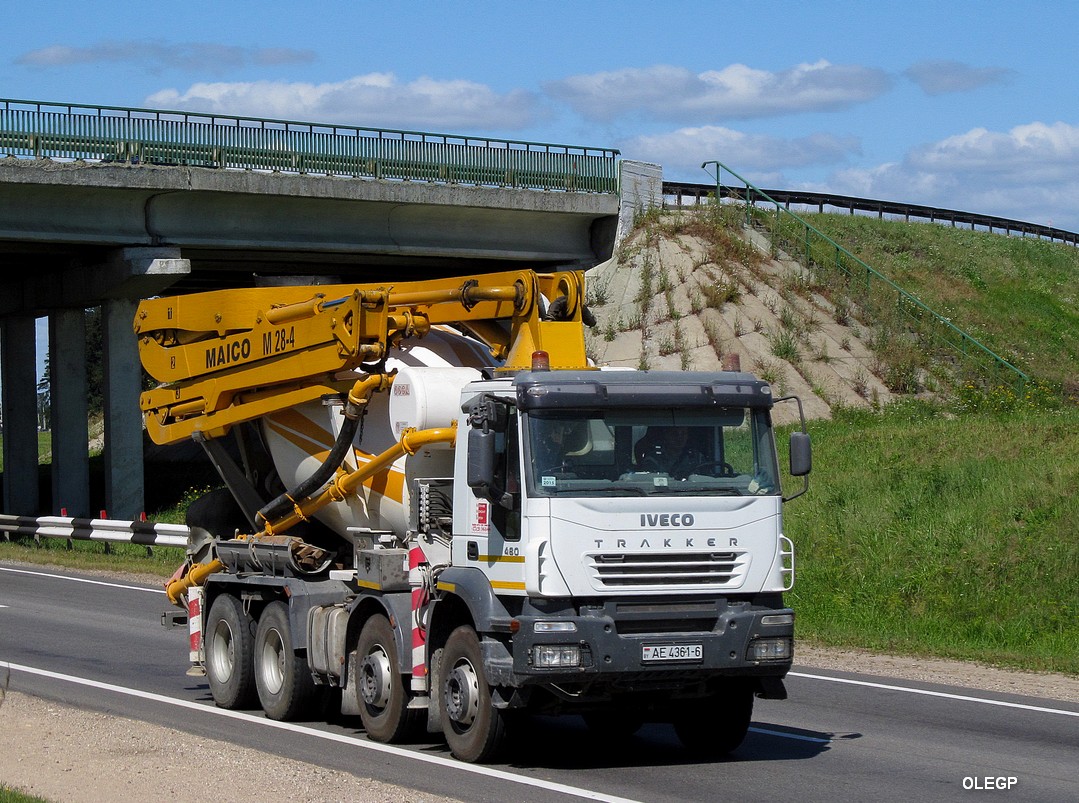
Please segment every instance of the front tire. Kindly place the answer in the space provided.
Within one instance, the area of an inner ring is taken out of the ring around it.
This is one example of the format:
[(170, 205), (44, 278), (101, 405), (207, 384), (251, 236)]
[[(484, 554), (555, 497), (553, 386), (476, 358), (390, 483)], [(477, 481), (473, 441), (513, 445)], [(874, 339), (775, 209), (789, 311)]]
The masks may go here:
[(754, 700), (752, 687), (744, 682), (725, 689), (681, 712), (674, 720), (675, 731), (682, 743), (691, 753), (702, 758), (713, 759), (721, 758), (737, 748), (745, 738), (751, 720)]
[(275, 720), (292, 720), (309, 710), (316, 692), (316, 688), (304, 656), (295, 652), (293, 646), (287, 605), (281, 601), (276, 601), (267, 605), (259, 619), (255, 636), (254, 661), (256, 687), (261, 705), (267, 716)]
[(369, 737), (377, 742), (392, 743), (403, 741), (413, 732), (418, 716), (421, 712), (408, 709), (408, 697), (400, 671), (394, 630), (385, 616), (376, 615), (368, 619), (360, 633), (356, 654), (356, 677), (361, 719)]
[(454, 756), (465, 762), (478, 763), (489, 761), (496, 755), (504, 742), (506, 730), (504, 713), (494, 707), (490, 688), (485, 677), (479, 638), (470, 626), (460, 626), (451, 633), (444, 648), (441, 665), (442, 723), (443, 731), (449, 747)]
[(211, 693), (216, 705), (224, 709), (233, 710), (251, 707), (256, 700), (253, 658), (256, 625), (253, 618), (244, 611), (242, 602), (232, 594), (222, 593), (213, 601), (205, 625), (206, 674)]

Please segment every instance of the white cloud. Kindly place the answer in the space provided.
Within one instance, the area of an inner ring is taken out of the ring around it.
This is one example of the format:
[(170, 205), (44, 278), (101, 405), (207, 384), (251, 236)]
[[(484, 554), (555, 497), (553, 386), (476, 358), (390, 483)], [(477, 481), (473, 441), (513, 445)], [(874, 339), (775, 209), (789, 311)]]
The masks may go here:
[(549, 95), (568, 104), (579, 114), (587, 119), (607, 121), (623, 115), (638, 113), (657, 119), (711, 121), (837, 110), (874, 99), (891, 88), (891, 79), (881, 70), (855, 65), (835, 65), (822, 60), (812, 64), (801, 64), (781, 72), (760, 71), (741, 64), (695, 74), (684, 68), (661, 65), (574, 76), (546, 84), (545, 89)]
[(149, 106), (213, 113), (308, 120), (374, 127), (460, 129), (519, 129), (535, 122), (540, 113), (534, 94), (519, 90), (499, 94), (486, 85), (464, 80), (436, 80), (425, 77), (403, 84), (391, 73), (370, 73), (334, 83), (315, 84), (298, 82), (264, 81), (245, 83), (197, 83), (183, 91), (169, 89), (160, 91), (145, 99)]
[(662, 134), (636, 137), (619, 144), (624, 157), (662, 163), (668, 174), (699, 169), (702, 161), (717, 160), (741, 170), (753, 171), (759, 179), (761, 172), (817, 164), (835, 163), (858, 151), (859, 145), (857, 139), (818, 133), (794, 139), (785, 139), (763, 134), (749, 134), (718, 126), (685, 128)]
[(1051, 219), (1056, 226), (1079, 231), (1079, 126), (1058, 122), (1051, 124), (1035, 122), (1000, 132), (979, 128), (913, 149), (902, 162), (881, 165), (870, 169), (850, 169), (836, 172), (827, 183), (828, 192), (937, 206), (1045, 224)]
[(270, 66), (312, 62), (316, 58), (313, 51), (287, 48), (255, 48), (200, 42), (171, 44), (153, 40), (122, 40), (103, 42), (85, 47), (55, 45), (25, 53), (16, 59), (17, 64), (35, 67), (62, 67), (91, 64), (130, 62), (141, 64), (153, 69), (201, 70), (219, 73), (248, 66)]
[(930, 60), (914, 64), (904, 72), (905, 76), (915, 83), (925, 92), (930, 95), (937, 95), (970, 91), (984, 86), (1002, 82), (1011, 77), (1013, 71), (1003, 68), (976, 68), (959, 62), (946, 60)]

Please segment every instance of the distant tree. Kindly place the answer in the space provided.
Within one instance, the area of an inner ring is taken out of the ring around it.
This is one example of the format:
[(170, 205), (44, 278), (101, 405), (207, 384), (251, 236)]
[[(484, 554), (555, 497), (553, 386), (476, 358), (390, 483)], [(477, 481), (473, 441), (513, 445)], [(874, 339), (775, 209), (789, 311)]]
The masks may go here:
[[(104, 390), (104, 371), (102, 321), (101, 309), (96, 307), (85, 310), (86, 329), (85, 350), (87, 377), (87, 397), (88, 413), (92, 415), (101, 414), (103, 410)], [(37, 386), (39, 399), (39, 409), (43, 406), (46, 411), (51, 407), (51, 353), (45, 357), (43, 374)]]
[(87, 380), (87, 397), (88, 411), (90, 415), (101, 414), (104, 408), (104, 367), (103, 344), (103, 316), (101, 307), (95, 307), (86, 310), (86, 358)]

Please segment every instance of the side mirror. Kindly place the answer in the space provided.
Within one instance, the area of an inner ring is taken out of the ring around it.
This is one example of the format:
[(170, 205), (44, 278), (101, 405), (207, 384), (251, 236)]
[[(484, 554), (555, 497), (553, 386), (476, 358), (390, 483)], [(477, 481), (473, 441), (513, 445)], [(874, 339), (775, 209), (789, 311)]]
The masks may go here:
[(809, 484), (808, 477), (812, 467), (810, 436), (806, 431), (806, 423), (801, 400), (795, 396), (789, 396), (774, 400), (776, 404), (783, 402), (792, 401), (797, 404), (801, 426), (801, 431), (792, 432), (790, 439), (790, 447), (789, 462), (790, 474), (795, 477), (803, 476), (803, 486), (801, 490), (789, 496), (783, 498), (784, 503), (790, 501), (805, 493), (808, 489)]
[(496, 457), (495, 446), (496, 433), (492, 431), (474, 428), (469, 430), (468, 441), (467, 468), (467, 484), (486, 498), (490, 498), (490, 489), (494, 482), (495, 462)]
[(812, 456), (810, 438), (807, 432), (792, 432), (790, 438), (790, 474), (795, 477), (808, 475), (812, 468)]

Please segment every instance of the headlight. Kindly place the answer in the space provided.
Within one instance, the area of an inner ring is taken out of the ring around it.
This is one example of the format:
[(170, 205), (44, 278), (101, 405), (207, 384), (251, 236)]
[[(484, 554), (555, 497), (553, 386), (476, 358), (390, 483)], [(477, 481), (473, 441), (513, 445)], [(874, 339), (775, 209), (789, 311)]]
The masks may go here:
[(535, 645), (532, 651), (533, 665), (538, 668), (578, 667), (581, 663), (581, 657), (579, 645)]
[(747, 653), (747, 660), (754, 662), (791, 660), (793, 651), (792, 639), (788, 637), (780, 638), (762, 638), (751, 641)]

